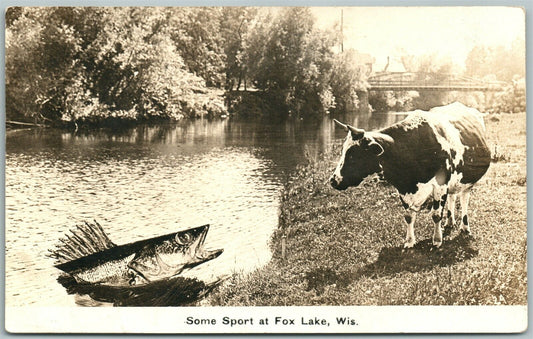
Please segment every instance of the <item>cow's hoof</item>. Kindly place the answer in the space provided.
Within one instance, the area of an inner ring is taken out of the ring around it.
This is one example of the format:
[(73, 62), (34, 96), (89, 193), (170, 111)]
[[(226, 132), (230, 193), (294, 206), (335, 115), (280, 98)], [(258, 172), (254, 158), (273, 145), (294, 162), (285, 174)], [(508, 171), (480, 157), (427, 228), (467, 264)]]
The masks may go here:
[(441, 246), (431, 246), (429, 250), (430, 252), (437, 253), (442, 253), (443, 249), (443, 247)]
[(408, 242), (404, 243), (404, 249), (409, 249), (414, 247), (415, 243), (414, 241), (412, 242)]
[(442, 244), (442, 241), (435, 241), (435, 239), (433, 242), (433, 246), (438, 249)]
[(461, 228), (460, 233), (464, 234), (465, 235), (471, 235), (471, 231), (469, 229), (465, 229)]

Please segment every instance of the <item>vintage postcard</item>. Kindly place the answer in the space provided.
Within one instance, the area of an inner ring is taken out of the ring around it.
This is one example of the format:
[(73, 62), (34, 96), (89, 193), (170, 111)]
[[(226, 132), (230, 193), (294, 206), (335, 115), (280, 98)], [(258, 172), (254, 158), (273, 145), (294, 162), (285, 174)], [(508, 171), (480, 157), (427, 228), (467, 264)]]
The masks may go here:
[(515, 333), (527, 330), (527, 220), (525, 11), (522, 7), (8, 7), (5, 14), (5, 329), (13, 333)]

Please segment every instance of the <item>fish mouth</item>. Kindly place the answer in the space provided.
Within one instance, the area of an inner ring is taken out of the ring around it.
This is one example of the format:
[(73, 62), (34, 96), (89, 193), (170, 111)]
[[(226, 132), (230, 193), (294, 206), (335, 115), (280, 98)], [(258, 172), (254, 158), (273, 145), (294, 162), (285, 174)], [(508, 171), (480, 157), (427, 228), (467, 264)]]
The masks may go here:
[(198, 257), (203, 262), (211, 260), (216, 258), (222, 254), (224, 250), (222, 249), (216, 249), (214, 250), (203, 250), (203, 254), (202, 252), (200, 256), (197, 255), (197, 259)]
[(194, 256), (199, 261), (187, 265), (187, 267), (191, 268), (216, 258), (222, 254), (224, 250), (222, 249), (204, 249), (204, 245), (209, 228), (209, 225), (205, 225), (200, 234), (197, 243), (196, 250)]

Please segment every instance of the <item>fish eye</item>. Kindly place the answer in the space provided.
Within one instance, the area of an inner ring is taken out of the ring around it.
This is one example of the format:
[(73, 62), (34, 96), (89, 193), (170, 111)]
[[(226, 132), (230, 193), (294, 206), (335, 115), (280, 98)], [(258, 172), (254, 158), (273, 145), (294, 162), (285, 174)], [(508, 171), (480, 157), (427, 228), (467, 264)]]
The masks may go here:
[(185, 245), (193, 241), (193, 236), (189, 233), (183, 232), (181, 233), (177, 233), (175, 237), (175, 241), (180, 245)]

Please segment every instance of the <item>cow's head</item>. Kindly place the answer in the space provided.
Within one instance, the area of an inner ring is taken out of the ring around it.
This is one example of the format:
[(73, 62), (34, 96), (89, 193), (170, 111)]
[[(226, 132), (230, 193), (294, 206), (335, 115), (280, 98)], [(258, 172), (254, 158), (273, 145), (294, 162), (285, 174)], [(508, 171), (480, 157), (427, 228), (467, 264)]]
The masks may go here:
[(356, 128), (352, 126), (346, 125), (334, 119), (335, 123), (345, 129), (348, 133), (343, 145), (341, 157), (339, 162), (330, 180), (332, 187), (339, 190), (344, 190), (349, 187), (358, 185), (369, 175), (380, 171), (379, 158), (384, 152), (383, 147), (368, 133), (361, 129)]

